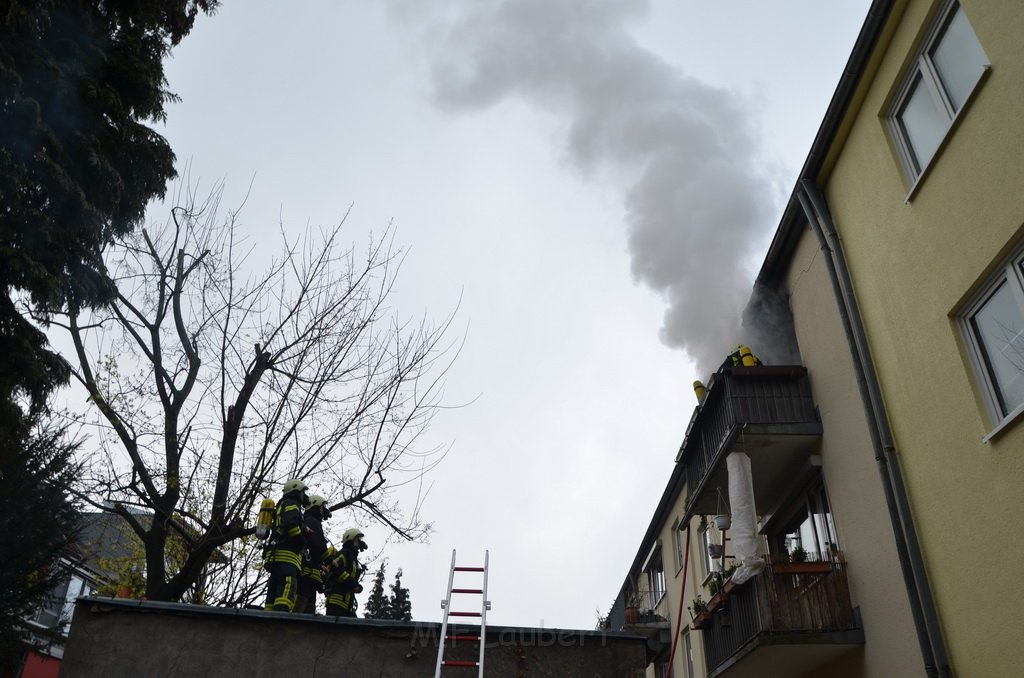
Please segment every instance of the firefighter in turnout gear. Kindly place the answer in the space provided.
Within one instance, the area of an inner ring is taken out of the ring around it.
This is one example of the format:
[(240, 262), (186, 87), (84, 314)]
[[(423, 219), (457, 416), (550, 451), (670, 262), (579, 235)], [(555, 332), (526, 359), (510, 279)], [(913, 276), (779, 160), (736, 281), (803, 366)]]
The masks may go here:
[(303, 559), (298, 586), (298, 593), (294, 613), (315, 613), (317, 593), (324, 591), (323, 573), (321, 568), (325, 564), (333, 550), (329, 548), (323, 530), (322, 521), (329, 519), (331, 514), (327, 506), (327, 501), (323, 496), (314, 495), (309, 497), (310, 507), (305, 511), (303, 520), (306, 530), (306, 548), (303, 554)]
[(300, 479), (290, 479), (283, 485), (283, 495), (276, 506), (270, 544), (265, 554), (264, 567), (270, 574), (265, 605), (266, 610), (291, 612), (295, 606), (302, 555), (305, 545), (304, 529), (302, 508), (310, 503), (306, 493), (307, 487)]
[(718, 370), (719, 372), (728, 367), (752, 367), (761, 365), (762, 363), (752, 352), (748, 346), (743, 345), (739, 345), (736, 350), (727, 356)]
[(327, 597), (326, 614), (332, 616), (356, 617), (355, 594), (361, 593), (363, 589), (359, 581), (365, 568), (358, 562), (358, 553), (367, 549), (367, 545), (363, 540), (364, 534), (354, 527), (344, 532), (342, 549), (328, 564), (325, 585)]

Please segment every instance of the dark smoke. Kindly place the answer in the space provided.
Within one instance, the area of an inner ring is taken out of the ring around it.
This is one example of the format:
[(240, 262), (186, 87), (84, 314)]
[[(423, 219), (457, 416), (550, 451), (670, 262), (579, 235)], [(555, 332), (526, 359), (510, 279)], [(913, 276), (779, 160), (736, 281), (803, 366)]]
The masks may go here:
[(792, 313), (786, 298), (776, 290), (761, 284), (755, 284), (749, 301), (743, 313), (743, 333), (744, 339), (758, 357), (766, 364), (796, 365), (801, 363)]

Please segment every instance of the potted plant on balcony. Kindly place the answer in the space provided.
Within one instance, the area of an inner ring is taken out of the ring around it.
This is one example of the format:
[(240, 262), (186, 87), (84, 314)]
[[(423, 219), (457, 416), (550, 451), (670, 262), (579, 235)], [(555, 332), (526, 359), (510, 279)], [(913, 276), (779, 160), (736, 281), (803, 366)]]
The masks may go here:
[(631, 588), (626, 591), (624, 603), (625, 609), (625, 625), (634, 625), (640, 622), (640, 616), (641, 595), (636, 588)]
[(692, 621), (693, 628), (701, 629), (710, 621), (712, 613), (708, 611), (708, 604), (698, 595), (693, 600), (689, 609)]
[(771, 566), (774, 572), (782, 574), (826, 574), (832, 570), (832, 563), (827, 561), (808, 561), (808, 554), (802, 547), (798, 546), (791, 552), (783, 555)]

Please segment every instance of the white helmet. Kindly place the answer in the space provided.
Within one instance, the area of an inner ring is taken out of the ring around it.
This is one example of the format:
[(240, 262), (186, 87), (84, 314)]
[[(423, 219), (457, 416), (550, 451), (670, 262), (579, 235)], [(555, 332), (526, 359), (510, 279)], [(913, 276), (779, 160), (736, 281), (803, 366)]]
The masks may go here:
[(363, 541), (364, 534), (357, 528), (350, 528), (344, 532), (342, 539), (343, 543), (351, 541), (361, 550), (365, 550), (367, 547), (365, 541)]
[(308, 488), (302, 480), (296, 478), (292, 478), (285, 482), (282, 489), (283, 494), (287, 494), (294, 491), (298, 490), (304, 493), (306, 492)]
[(321, 514), (324, 519), (329, 519), (331, 514), (327, 504), (327, 500), (323, 497), (319, 495), (311, 495), (309, 498), (309, 508), (321, 507)]

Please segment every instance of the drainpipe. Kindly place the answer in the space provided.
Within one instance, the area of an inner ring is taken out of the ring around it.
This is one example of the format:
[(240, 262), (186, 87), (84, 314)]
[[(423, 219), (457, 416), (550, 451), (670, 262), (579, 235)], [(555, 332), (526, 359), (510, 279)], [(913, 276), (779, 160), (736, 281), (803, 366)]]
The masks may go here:
[(852, 358), (855, 376), (867, 419), (869, 432), (896, 543), (897, 553), (925, 666), (926, 676), (945, 677), (952, 676), (909, 505), (892, 434), (859, 310), (853, 292), (853, 287), (842, 246), (824, 198), (813, 182), (804, 178), (796, 195), (825, 256), (825, 261)]

